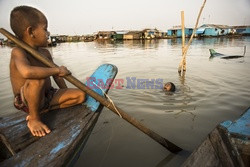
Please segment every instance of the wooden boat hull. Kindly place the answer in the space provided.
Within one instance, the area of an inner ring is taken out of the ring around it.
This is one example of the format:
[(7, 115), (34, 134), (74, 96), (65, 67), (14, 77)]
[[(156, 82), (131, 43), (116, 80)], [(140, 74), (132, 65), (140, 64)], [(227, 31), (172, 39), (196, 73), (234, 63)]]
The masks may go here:
[[(76, 106), (68, 109), (64, 109), (52, 111), (46, 114), (42, 118), (43, 122), (47, 124), (50, 128), (53, 131), (45, 137), (40, 138), (38, 137), (33, 137), (30, 133), (27, 127), (25, 118), (27, 114), (23, 113), (15, 113), (8, 117), (3, 120), (7, 124), (9, 122), (15, 122), (15, 124), (11, 123), (5, 126), (1, 133), (3, 133), (10, 144), (12, 149), (18, 153), (9, 159), (4, 161), (4, 164), (0, 166), (14, 166), (20, 164), (31, 166), (39, 166), (39, 164), (46, 164), (60, 166), (72, 158), (71, 155), (73, 155), (79, 143), (80, 143), (85, 139), (97, 120), (100, 112), (93, 112), (83, 106)], [(67, 150), (67, 154), (65, 153)]]
[(208, 167), (212, 167), (210, 166), (217, 167), (221, 166), (232, 167), (242, 167), (250, 165), (250, 107), (242, 116), (241, 118), (236, 121), (232, 122), (226, 121), (217, 126), (208, 136), (205, 140), (188, 158), (182, 165), (184, 167), (201, 167), (199, 166)]
[[(41, 119), (53, 131), (44, 137), (33, 137), (27, 127), (25, 118), (27, 117), (26, 113), (20, 112), (15, 113), (2, 118), (0, 118), (0, 136), (1, 138), (0, 143), (1, 147), (0, 154), (1, 159), (0, 166), (52, 166), (72, 165), (76, 161), (94, 126), (97, 121), (103, 106), (97, 102), (93, 102), (92, 97), (87, 97), (87, 100), (85, 104), (63, 109), (54, 110), (44, 114)], [(113, 79), (116, 75), (117, 69), (114, 65), (106, 64), (99, 67), (92, 77), (98, 77), (106, 83), (108, 78)], [(101, 72), (105, 74), (104, 76), (100, 74)], [(91, 108), (91, 104), (96, 106)], [(105, 92), (108, 92), (106, 88)]]

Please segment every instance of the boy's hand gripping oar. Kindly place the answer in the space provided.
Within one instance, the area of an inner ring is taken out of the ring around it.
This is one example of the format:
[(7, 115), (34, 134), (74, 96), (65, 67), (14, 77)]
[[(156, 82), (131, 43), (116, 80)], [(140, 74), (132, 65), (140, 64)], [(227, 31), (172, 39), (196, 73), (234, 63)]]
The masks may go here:
[[(173, 153), (176, 153), (182, 150), (182, 149), (166, 139), (162, 137), (153, 131), (149, 129), (143, 125), (138, 121), (137, 120), (126, 113), (109, 101), (92, 90), (86, 86), (72, 75), (69, 75), (64, 77), (65, 79), (98, 101), (103, 105), (108, 108), (115, 113), (117, 114), (118, 111), (121, 116), (121, 117), (140, 130), (159, 143)], [(9, 39), (15, 43), (20, 47), (21, 47), (27, 51), (38, 60), (40, 61), (49, 67), (58, 67), (58, 66), (43, 56), (37, 51), (25, 43), (16, 38), (16, 37), (4, 29), (0, 27), (0, 32), (4, 35)]]

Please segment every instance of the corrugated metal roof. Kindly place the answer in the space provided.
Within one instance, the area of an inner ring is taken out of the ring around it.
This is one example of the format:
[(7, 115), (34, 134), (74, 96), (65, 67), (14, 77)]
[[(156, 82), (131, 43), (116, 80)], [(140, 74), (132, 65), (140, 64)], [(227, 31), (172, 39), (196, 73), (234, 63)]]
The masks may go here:
[[(172, 26), (174, 27), (167, 30), (179, 30), (183, 28), (180, 26)], [(186, 29), (192, 29), (194, 28), (184, 27)]]
[(98, 34), (114, 34), (116, 32), (114, 31), (99, 31)]
[(227, 25), (223, 25), (211, 24), (204, 24), (200, 27), (213, 28), (217, 28), (224, 29), (231, 28), (231, 27)]
[(196, 34), (203, 34), (205, 30), (205, 28), (198, 28), (196, 32)]
[(132, 34), (139, 34), (144, 32), (140, 31), (128, 31), (130, 32), (126, 33), (127, 35)]
[(237, 29), (244, 28), (250, 28), (250, 25), (245, 25), (247, 26), (233, 26), (231, 27)]
[(117, 34), (125, 34), (129, 32), (130, 31), (116, 31)]

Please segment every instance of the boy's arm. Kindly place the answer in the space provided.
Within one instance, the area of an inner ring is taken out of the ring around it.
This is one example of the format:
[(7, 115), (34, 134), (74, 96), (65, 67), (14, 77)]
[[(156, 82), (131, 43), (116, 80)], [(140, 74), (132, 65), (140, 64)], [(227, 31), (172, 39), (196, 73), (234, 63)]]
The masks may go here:
[(27, 53), (25, 53), (22, 49), (18, 48), (14, 48), (12, 51), (11, 55), (11, 59), (13, 59), (15, 63), (15, 65), (20, 74), (21, 74), (23, 78), (28, 79), (41, 79), (46, 78), (53, 75), (59, 75), (61, 71), (60, 68), (52, 68), (33, 66), (30, 63), (30, 62), (27, 57)]
[[(56, 83), (58, 86), (58, 87), (62, 89), (67, 88), (67, 86), (64, 79), (58, 75), (53, 75), (53, 78)], [(45, 49), (44, 49), (41, 51), (45, 54), (43, 55), (46, 55), (48, 59), (50, 59), (53, 63), (53, 59), (49, 51)], [(66, 67), (65, 69), (67, 70)]]
[(59, 88), (64, 89), (62, 88), (67, 88), (67, 86), (64, 79), (61, 77), (57, 76), (53, 76), (54, 79)]
[[(52, 76), (56, 75), (61, 76), (65, 76), (70, 74), (70, 70), (69, 72), (66, 67), (62, 66), (53, 68), (47, 67), (32, 66), (30, 63), (30, 62), (27, 57), (27, 55), (22, 49), (18, 48), (14, 48), (12, 51), (11, 55), (11, 59), (14, 59), (15, 64), (17, 69), (24, 79), (43, 79)], [(50, 54), (46, 49), (46, 52), (43, 51), (43, 54), (48, 57), (46, 58), (52, 59)]]

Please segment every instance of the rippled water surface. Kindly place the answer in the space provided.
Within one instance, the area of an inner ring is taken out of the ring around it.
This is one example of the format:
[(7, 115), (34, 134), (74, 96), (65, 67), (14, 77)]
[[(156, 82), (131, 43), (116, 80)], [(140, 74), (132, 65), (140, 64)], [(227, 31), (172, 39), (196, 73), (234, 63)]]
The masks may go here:
[[(175, 155), (170, 152), (125, 121), (121, 119), (108, 110), (104, 109), (80, 157), (75, 166), (102, 167), (118, 166), (123, 167), (131, 166), (136, 167), (141, 166), (145, 167), (180, 166), (190, 154), (205, 138), (208, 133), (219, 123), (225, 120), (234, 120), (238, 118), (250, 104), (250, 37), (244, 37), (240, 38), (219, 38), (195, 39), (189, 49), (187, 56), (187, 71), (184, 77), (179, 76), (177, 70), (181, 57), (181, 39), (176, 40), (140, 41), (127, 41), (112, 43), (105, 42), (99, 43), (95, 42), (83, 43), (65, 43), (49, 49), (51, 52), (57, 64), (67, 66), (72, 72), (74, 76), (85, 82), (87, 76), (90, 76), (98, 66), (104, 63), (110, 63), (115, 65), (120, 69), (116, 78), (124, 81), (122, 89), (114, 89), (110, 90), (109, 95), (113, 100), (115, 104), (153, 130), (170, 141), (181, 147), (185, 150)], [(0, 80), (0, 115), (3, 116), (11, 112), (17, 112), (12, 105), (12, 100), (13, 96), (9, 79), (9, 70), (8, 68), (11, 48), (7, 47), (0, 47), (0, 67), (1, 71)], [(174, 94), (169, 94), (164, 92), (160, 89), (143, 88), (128, 89), (128, 82), (133, 76), (137, 79), (147, 79), (151, 81), (158, 79), (162, 80), (164, 83), (170, 81), (176, 84), (177, 90)], [(241, 58), (228, 60), (216, 58), (209, 60), (209, 49), (213, 48), (218, 52), (229, 55), (243, 55), (243, 48), (246, 44), (247, 48), (245, 57)]]

